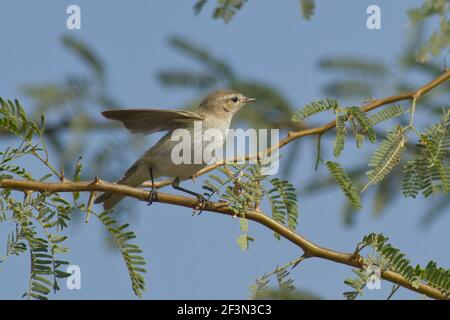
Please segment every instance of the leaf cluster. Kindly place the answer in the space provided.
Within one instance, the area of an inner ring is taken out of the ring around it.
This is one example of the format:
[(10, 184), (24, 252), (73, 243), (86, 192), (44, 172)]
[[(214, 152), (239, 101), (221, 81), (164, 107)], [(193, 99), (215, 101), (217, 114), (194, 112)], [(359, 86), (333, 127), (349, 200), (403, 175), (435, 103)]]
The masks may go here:
[[(371, 247), (375, 253), (375, 257), (370, 255), (364, 259), (364, 268), (354, 270), (357, 277), (353, 279), (346, 279), (345, 283), (354, 289), (354, 291), (345, 292), (344, 295), (347, 299), (354, 300), (358, 295), (362, 295), (364, 288), (370, 280), (369, 270), (375, 265), (379, 269), (381, 273), (388, 270), (394, 271), (402, 275), (412, 286), (416, 288), (421, 284), (427, 284), (437, 289), (450, 298), (450, 271), (437, 266), (434, 261), (430, 261), (425, 268), (418, 265), (413, 267), (410, 262), (400, 250), (388, 243), (389, 239), (382, 234), (376, 234), (372, 233), (365, 236), (359, 245), (355, 253), (359, 254), (365, 247)], [(389, 297), (391, 297), (396, 290), (393, 291)]]
[[(73, 193), (74, 204), (70, 202), (58, 193), (24, 191), (23, 200), (7, 188), (1, 188), (0, 193), (0, 222), (13, 227), (8, 235), (5, 254), (0, 257), (0, 263), (5, 263), (11, 256), (21, 256), (28, 252), (30, 256), (30, 271), (28, 287), (23, 296), (27, 298), (46, 299), (50, 293), (60, 290), (59, 280), (71, 276), (63, 268), (70, 263), (59, 256), (66, 253), (70, 250), (64, 244), (68, 236), (63, 234), (75, 212), (93, 213), (101, 220), (113, 237), (122, 254), (129, 271), (133, 289), (137, 295), (141, 295), (145, 287), (143, 276), (145, 261), (138, 246), (128, 241), (136, 237), (132, 231), (126, 230), (129, 225), (117, 225), (115, 220), (111, 219), (107, 213), (95, 214), (91, 209), (92, 205), (81, 203), (79, 193)], [(53, 177), (59, 180), (65, 179), (63, 173), (58, 171), (50, 164), (47, 147), (44, 140), (45, 130), (45, 122), (42, 116), (40, 125), (29, 119), (28, 115), (18, 101), (6, 101), (0, 98), (0, 130), (6, 130), (20, 139), (17, 147), (11, 146), (0, 152), (0, 180), (16, 178), (43, 182)], [(26, 155), (42, 164), (49, 172), (39, 179), (34, 178), (33, 174), (24, 167), (15, 164)], [(82, 166), (80, 158), (74, 169), (74, 181), (80, 181)], [(89, 202), (92, 198), (92, 193)]]
[[(213, 12), (212, 18), (217, 19), (222, 19), (227, 24), (235, 15), (238, 11), (242, 9), (247, 0), (216, 0), (216, 6)], [(315, 10), (315, 0), (300, 0), (300, 5), (301, 13), (302, 17), (306, 20), (310, 20), (314, 14)], [(198, 14), (202, 11), (208, 0), (197, 0), (193, 7), (195, 14)]]
[(449, 118), (450, 112), (448, 109), (443, 115), (439, 124), (433, 125), (428, 129), (423, 132), (420, 136), (420, 142), (417, 146), (417, 150), (415, 156), (405, 164), (404, 168), (403, 187), (403, 196), (415, 198), (420, 191), (426, 197), (434, 193), (440, 192), (447, 193), (450, 191), (450, 165), (449, 161), (450, 149), (450, 127)]
[[(226, 201), (231, 210), (241, 218), (241, 230), (244, 233), (238, 237), (238, 243), (242, 249), (248, 249), (248, 241), (253, 241), (254, 239), (248, 236), (248, 223), (242, 221), (245, 217), (246, 212), (251, 211), (260, 211), (261, 203), (263, 199), (267, 200), (270, 206), (273, 219), (278, 222), (294, 230), (298, 222), (298, 214), (297, 193), (293, 185), (286, 180), (275, 178), (271, 178), (264, 174), (264, 166), (260, 160), (255, 164), (230, 164), (219, 169), (221, 176), (214, 174), (210, 174), (208, 179), (204, 181), (202, 187), (205, 191), (205, 194), (210, 200), (213, 195), (218, 195), (222, 201)], [(275, 234), (276, 239), (280, 239), (279, 235)]]

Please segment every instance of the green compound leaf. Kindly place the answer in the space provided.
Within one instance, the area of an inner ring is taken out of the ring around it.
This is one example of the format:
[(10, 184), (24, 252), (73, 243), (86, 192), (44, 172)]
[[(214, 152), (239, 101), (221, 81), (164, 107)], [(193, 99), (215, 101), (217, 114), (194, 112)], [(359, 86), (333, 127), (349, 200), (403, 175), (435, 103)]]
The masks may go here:
[(336, 135), (334, 145), (334, 155), (335, 157), (339, 157), (344, 148), (345, 144), (347, 129), (346, 131), (345, 120), (346, 120), (344, 115), (340, 115), (337, 112), (336, 117)]
[(376, 113), (372, 115), (369, 119), (370, 122), (372, 127), (378, 124), (388, 120), (402, 115), (405, 113), (404, 109), (402, 105), (391, 105), (387, 107)]
[(133, 291), (138, 297), (142, 297), (142, 294), (145, 289), (145, 279), (142, 274), (147, 272), (145, 268), (146, 263), (142, 254), (142, 250), (135, 244), (129, 242), (136, 237), (135, 233), (131, 231), (126, 231), (129, 225), (128, 224), (118, 225), (116, 220), (112, 219), (109, 212), (105, 211), (97, 216), (101, 221), (114, 240), (121, 253), (128, 270), (131, 281)]
[(337, 162), (327, 161), (326, 165), (331, 175), (339, 186), (353, 207), (358, 210), (361, 209), (362, 206), (360, 197), (353, 186), (352, 182), (350, 178), (343, 168)]
[(354, 107), (349, 107), (347, 110), (347, 118), (351, 119), (355, 119), (355, 120), (361, 128), (364, 134), (365, 133), (366, 134), (370, 142), (374, 143), (376, 140), (376, 136), (372, 123), (367, 116), (368, 115), (359, 108), (360, 107), (352, 106)]
[[(268, 191), (267, 196), (268, 197), (272, 212), (272, 216), (274, 220), (294, 230), (296, 229), (298, 222), (298, 215), (297, 194), (295, 188), (292, 184), (285, 180), (281, 180), (277, 178), (272, 178), (270, 182), (274, 188)], [(276, 239), (280, 239), (278, 234), (275, 234)]]
[(387, 137), (381, 142), (377, 150), (373, 154), (369, 162), (369, 167), (374, 168), (366, 173), (368, 177), (369, 181), (364, 187), (361, 192), (367, 189), (368, 186), (378, 183), (383, 180), (400, 161), (401, 156), (405, 148), (405, 143), (406, 139), (404, 133), (404, 129), (399, 126), (396, 129), (388, 133)]
[(334, 99), (323, 99), (325, 100), (320, 100), (312, 102), (309, 104), (305, 106), (300, 110), (293, 114), (291, 121), (296, 122), (298, 122), (302, 120), (315, 114), (329, 110), (336, 110), (339, 106), (338, 101)]
[(450, 191), (450, 166), (449, 162), (450, 146), (450, 129), (449, 118), (450, 110), (442, 115), (441, 124), (432, 126), (423, 133), (422, 132), (420, 142), (417, 146), (415, 157), (408, 161), (404, 167), (403, 188), (403, 196), (415, 198), (420, 191), (426, 197), (434, 193), (440, 192), (447, 193)]

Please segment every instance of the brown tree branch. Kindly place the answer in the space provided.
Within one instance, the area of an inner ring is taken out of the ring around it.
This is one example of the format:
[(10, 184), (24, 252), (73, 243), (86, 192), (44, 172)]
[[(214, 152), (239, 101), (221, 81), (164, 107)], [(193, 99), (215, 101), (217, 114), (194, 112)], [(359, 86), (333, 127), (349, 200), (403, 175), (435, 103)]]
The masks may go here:
[[(92, 182), (71, 182), (49, 183), (9, 179), (0, 180), (0, 187), (28, 192), (32, 191), (51, 192), (89, 192), (104, 191), (116, 193), (142, 200), (148, 200), (149, 192), (142, 189), (104, 182), (98, 179)], [(260, 223), (293, 243), (302, 249), (307, 257), (316, 257), (359, 268), (363, 268), (363, 259), (359, 254), (351, 253), (344, 253), (321, 247), (308, 240), (259, 211), (253, 211), (245, 213), (245, 218)], [(288, 132), (287, 136), (276, 145), (262, 152), (217, 163), (209, 166), (198, 172), (195, 177), (211, 171), (227, 163), (242, 160), (248, 160), (260, 158), (264, 154), (270, 154), (298, 138), (311, 135), (321, 135), (335, 127), (335, 120), (324, 125), (308, 129)], [(423, 95), (450, 78), (450, 69), (447, 69), (441, 76), (414, 91), (372, 101), (361, 108), (364, 112), (368, 112), (384, 105), (404, 100), (418, 99)], [(450, 299), (437, 289), (425, 284), (419, 284), (416, 288), (400, 274), (392, 271), (384, 271), (381, 275), (384, 279), (406, 288), (436, 299)], [(155, 201), (184, 207), (195, 208), (197, 204), (198, 199), (163, 193), (158, 193)], [(218, 202), (210, 204), (205, 210), (231, 216), (235, 214), (227, 204)], [(158, 182), (158, 187), (169, 184), (171, 180)]]
[[(27, 192), (32, 191), (48, 192), (52, 193), (59, 192), (92, 192), (96, 191), (117, 193), (144, 201), (149, 200), (150, 192), (143, 189), (105, 182), (99, 179), (89, 182), (71, 182), (49, 183), (21, 180), (5, 179), (0, 181), (0, 187)], [(277, 222), (261, 212), (257, 211), (250, 211), (245, 214), (245, 218), (256, 222), (265, 226), (296, 245), (304, 251), (306, 258), (315, 257), (328, 260), (358, 268), (363, 268), (363, 259), (359, 254), (339, 252), (319, 246), (303, 237), (292, 230)], [(437, 289), (425, 284), (419, 284), (416, 288), (406, 279), (398, 273), (391, 271), (385, 271), (381, 273), (381, 277), (386, 280), (411, 290), (435, 299), (450, 299)], [(157, 202), (192, 208), (196, 207), (198, 200), (193, 198), (158, 192), (157, 196), (155, 200)], [(208, 205), (205, 211), (214, 212), (234, 217), (234, 213), (226, 203), (217, 202)]]

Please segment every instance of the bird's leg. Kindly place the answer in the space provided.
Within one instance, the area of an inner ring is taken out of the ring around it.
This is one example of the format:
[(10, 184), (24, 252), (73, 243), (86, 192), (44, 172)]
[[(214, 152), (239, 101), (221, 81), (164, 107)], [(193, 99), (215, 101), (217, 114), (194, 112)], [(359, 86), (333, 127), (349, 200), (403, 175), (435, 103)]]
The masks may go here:
[(190, 194), (196, 197), (197, 197), (198, 201), (196, 207), (195, 209), (194, 207), (194, 214), (196, 208), (200, 208), (198, 214), (201, 214), (202, 212), (211, 202), (207, 199), (201, 194), (195, 192), (185, 188), (181, 187), (179, 178), (176, 178), (172, 183), (172, 187), (177, 190)]
[(148, 201), (147, 204), (149, 207), (153, 202), (155, 199), (156, 201), (157, 192), (155, 186), (153, 173), (153, 169), (151, 168), (149, 168), (149, 170), (151, 181), (151, 188)]
[(176, 178), (172, 183), (172, 187), (177, 190), (190, 194), (197, 197), (198, 198), (204, 198), (203, 195), (200, 194), (185, 188), (181, 187), (180, 184), (179, 178)]

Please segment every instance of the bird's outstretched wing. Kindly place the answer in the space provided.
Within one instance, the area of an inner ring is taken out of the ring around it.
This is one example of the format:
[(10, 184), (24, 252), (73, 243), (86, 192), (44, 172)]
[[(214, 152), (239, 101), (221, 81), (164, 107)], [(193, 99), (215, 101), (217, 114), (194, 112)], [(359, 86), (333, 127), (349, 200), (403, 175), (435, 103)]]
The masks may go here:
[(149, 134), (154, 132), (163, 131), (186, 126), (196, 120), (204, 120), (204, 117), (197, 113), (189, 111), (146, 109), (123, 109), (121, 110), (106, 110), (102, 112), (103, 116), (109, 119), (121, 121), (127, 129), (134, 133), (138, 133)]

